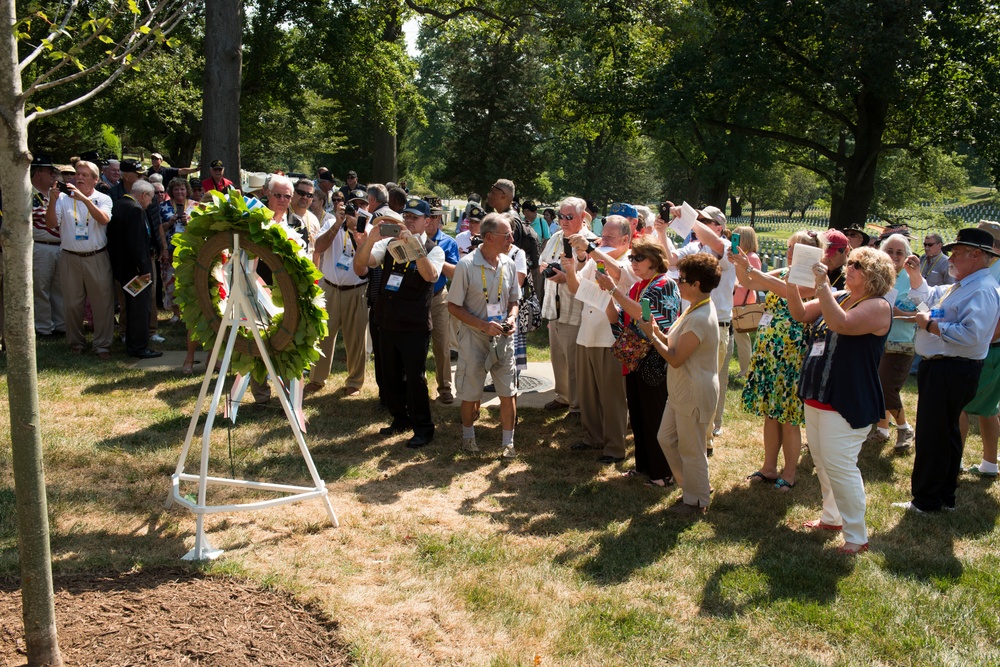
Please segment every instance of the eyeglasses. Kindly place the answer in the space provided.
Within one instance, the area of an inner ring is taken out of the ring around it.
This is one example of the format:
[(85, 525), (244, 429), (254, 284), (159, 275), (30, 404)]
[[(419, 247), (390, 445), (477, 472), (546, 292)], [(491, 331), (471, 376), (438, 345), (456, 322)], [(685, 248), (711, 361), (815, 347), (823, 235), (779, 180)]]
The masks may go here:
[(630, 254), (628, 257), (629, 261), (635, 263), (641, 262), (647, 259), (646, 255), (636, 254)]
[(846, 264), (850, 267), (856, 270), (863, 270), (863, 264), (859, 261), (850, 261)]
[(930, 247), (932, 247), (936, 245), (939, 245), (939, 242), (924, 242), (923, 245), (925, 248)]
[(336, 198), (331, 198), (331, 200), (330, 201), (334, 203), (339, 202), (344, 202), (344, 199), (340, 197), (334, 197)]
[(288, 200), (292, 199), (290, 194), (276, 193), (270, 193), (270, 197), (274, 199)]
[(296, 189), (295, 194), (301, 197), (308, 198), (312, 198), (314, 193)]
[(223, 167), (210, 167), (211, 171), (222, 171), (223, 169)]
[(557, 215), (558, 219), (568, 221), (574, 219), (576, 216), (576, 214), (561, 214), (561, 213)]
[(487, 232), (496, 235), (501, 236), (506, 239), (510, 239), (513, 240), (514, 236), (512, 231), (510, 231), (505, 234), (501, 234), (500, 232)]

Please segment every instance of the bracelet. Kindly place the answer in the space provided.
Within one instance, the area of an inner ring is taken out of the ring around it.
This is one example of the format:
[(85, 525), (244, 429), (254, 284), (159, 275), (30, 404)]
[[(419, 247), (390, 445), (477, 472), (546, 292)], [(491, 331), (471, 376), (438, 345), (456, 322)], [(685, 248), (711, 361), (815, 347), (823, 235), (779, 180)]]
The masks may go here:
[(931, 325), (933, 322), (934, 321), (929, 319), (925, 327), (925, 331), (926, 331), (931, 334), (930, 329)]

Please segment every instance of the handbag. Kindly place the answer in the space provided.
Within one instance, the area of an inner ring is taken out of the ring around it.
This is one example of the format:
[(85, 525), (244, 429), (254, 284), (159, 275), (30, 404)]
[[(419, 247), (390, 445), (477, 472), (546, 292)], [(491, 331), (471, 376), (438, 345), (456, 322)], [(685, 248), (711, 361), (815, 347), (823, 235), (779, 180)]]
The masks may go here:
[(518, 330), (525, 334), (529, 333), (539, 328), (541, 324), (541, 306), (533, 284), (531, 273), (528, 273), (525, 280), (524, 287), (525, 288), (519, 303), (517, 319), (517, 324)]
[(631, 372), (636, 371), (642, 361), (652, 350), (652, 344), (631, 324), (624, 328), (621, 334), (616, 339), (611, 349), (613, 355)]
[(748, 333), (756, 331), (763, 316), (768, 311), (763, 303), (756, 303), (740, 306), (734, 306), (732, 312), (732, 324), (736, 332), (741, 333)]
[(638, 372), (640, 378), (645, 385), (652, 387), (657, 387), (661, 386), (665, 383), (667, 372), (666, 361), (655, 349), (645, 356), (639, 366)]

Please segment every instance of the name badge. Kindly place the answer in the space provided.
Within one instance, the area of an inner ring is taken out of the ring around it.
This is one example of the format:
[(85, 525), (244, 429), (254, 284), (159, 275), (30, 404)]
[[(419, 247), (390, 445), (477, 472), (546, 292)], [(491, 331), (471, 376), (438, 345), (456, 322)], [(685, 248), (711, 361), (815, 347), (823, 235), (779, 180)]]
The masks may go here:
[(760, 319), (758, 327), (761, 328), (766, 327), (772, 322), (773, 318), (773, 313), (766, 312)]
[(821, 340), (813, 343), (809, 356), (812, 357), (817, 357), (822, 356), (825, 352), (826, 342), (825, 340)]
[(387, 283), (386, 288), (389, 291), (395, 292), (399, 290), (404, 276), (400, 273), (393, 273), (389, 278)]
[[(339, 258), (336, 264), (337, 268), (343, 270), (347, 270), (352, 268), (353, 262), (353, 258), (345, 254)], [(397, 290), (398, 288), (398, 281), (397, 283)], [(391, 284), (391, 278), (390, 281)]]
[(487, 321), (500, 323), (506, 318), (506, 309), (499, 303), (494, 303), (490, 304), (487, 304)]
[[(78, 218), (75, 222), (75, 240), (89, 240), (89, 219), (88, 212), (85, 206), (85, 217), (81, 220)], [(75, 210), (76, 205), (75, 200), (73, 204)]]

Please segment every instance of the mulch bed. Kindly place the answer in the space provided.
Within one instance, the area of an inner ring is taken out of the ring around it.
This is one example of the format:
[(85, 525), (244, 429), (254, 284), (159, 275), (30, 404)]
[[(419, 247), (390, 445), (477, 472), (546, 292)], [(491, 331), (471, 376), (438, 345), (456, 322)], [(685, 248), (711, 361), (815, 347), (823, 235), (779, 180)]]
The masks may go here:
[[(321, 614), (300, 604), (288, 595), (269, 591), (246, 581), (205, 576), (180, 567), (106, 576), (78, 575), (55, 578), (55, 602), (60, 646), (65, 666), (190, 665), (217, 666), (252, 665), (284, 666), (351, 665), (347, 649), (336, 636), (337, 624), (323, 618)], [(19, 585), (17, 581), (0, 581), (0, 667), (26, 665)]]

